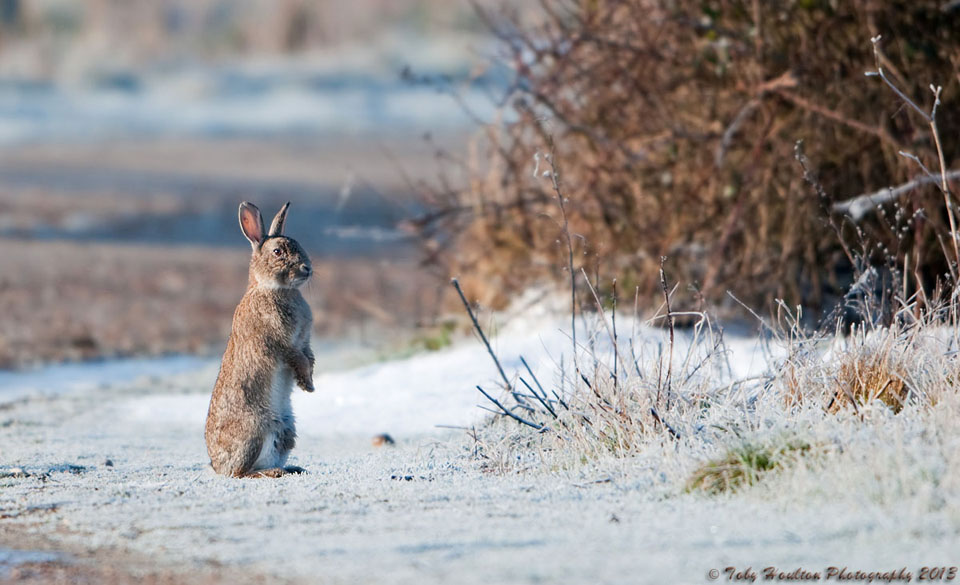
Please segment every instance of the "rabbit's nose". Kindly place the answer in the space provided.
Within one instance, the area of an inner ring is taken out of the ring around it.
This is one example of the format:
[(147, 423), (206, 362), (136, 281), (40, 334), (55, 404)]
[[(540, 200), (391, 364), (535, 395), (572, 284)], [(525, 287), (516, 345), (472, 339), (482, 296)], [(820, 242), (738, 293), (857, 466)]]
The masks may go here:
[(305, 275), (309, 276), (311, 274), (312, 270), (311, 266), (310, 266), (306, 264), (301, 264), (300, 267), (300, 272)]

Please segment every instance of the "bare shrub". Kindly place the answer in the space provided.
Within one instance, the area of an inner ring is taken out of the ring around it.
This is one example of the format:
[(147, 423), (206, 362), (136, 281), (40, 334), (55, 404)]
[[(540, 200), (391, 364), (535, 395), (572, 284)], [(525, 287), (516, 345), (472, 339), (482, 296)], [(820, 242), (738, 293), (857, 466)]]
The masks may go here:
[[(565, 224), (548, 181), (534, 179), (535, 156), (552, 153), (561, 164), (570, 232), (575, 234), (576, 269), (616, 275), (629, 301), (637, 287), (647, 300), (658, 293), (655, 275), (661, 255), (670, 257), (669, 270), (691, 290), (681, 289), (677, 301), (696, 306), (699, 299), (729, 304), (723, 292), (732, 288), (753, 306), (767, 307), (773, 297), (810, 307), (831, 306), (859, 275), (841, 241), (869, 242), (864, 261), (909, 268), (909, 290), (932, 287), (947, 272), (954, 252), (937, 235), (950, 232), (946, 201), (913, 161), (898, 154), (906, 150), (936, 172), (939, 151), (946, 169), (955, 169), (960, 136), (960, 29), (957, 10), (944, 13), (938, 0), (911, 2), (786, 2), (623, 0), (588, 2), (549, 0), (538, 3), (539, 19), (526, 18), (518, 11), (479, 11), (500, 41), (502, 61), (513, 70), (504, 128), (490, 128), (479, 143), (468, 187), (428, 193), (431, 211), (416, 222), (434, 259), (451, 273), (470, 274), (467, 295), (498, 307), (508, 300), (504, 291), (520, 289), (533, 281), (557, 279), (567, 253), (560, 226)], [(892, 232), (872, 211), (855, 223), (843, 220), (832, 204), (894, 185), (917, 180), (898, 192), (903, 217), (916, 223), (907, 236)], [(815, 197), (797, 172), (792, 149), (803, 139), (812, 170), (823, 189)], [(936, 142), (928, 119), (931, 83), (944, 85), (937, 116), (942, 144)], [(910, 108), (882, 83), (863, 76), (877, 67), (921, 108)], [(865, 40), (882, 32), (886, 40), (874, 51)]]
[[(878, 47), (874, 74), (927, 125), (928, 151), (923, 157), (905, 150), (886, 162), (907, 165), (924, 178), (914, 185), (937, 183), (940, 191), (906, 202), (874, 201), (872, 194), (865, 196), (877, 216), (872, 225), (828, 221), (816, 237), (832, 231), (835, 243), (815, 242), (844, 256), (852, 276), (822, 329), (806, 328), (802, 306), (775, 298), (772, 324), (741, 303), (762, 325), (755, 343), (761, 347), (765, 362), (747, 371), (732, 364), (732, 349), (695, 294), (681, 299), (659, 265), (660, 280), (648, 279), (664, 297), (659, 311), (645, 323), (627, 319), (631, 335), (617, 334), (616, 286), (605, 292), (564, 248), (565, 270), (581, 276), (571, 280), (572, 310), (587, 326), (570, 325), (577, 332), (558, 374), (559, 384), (547, 385), (502, 373), (505, 395), (499, 399), (487, 392), (499, 417), (475, 434), (479, 453), (494, 471), (545, 469), (595, 475), (599, 468), (615, 474), (631, 461), (651, 462), (667, 486), (715, 495), (761, 485), (781, 475), (780, 489), (806, 474), (818, 480), (798, 482), (808, 493), (829, 491), (820, 480), (886, 503), (915, 492), (933, 477), (928, 506), (933, 511), (946, 499), (960, 499), (955, 458), (948, 443), (960, 403), (956, 386), (960, 373), (956, 278), (957, 235), (948, 165), (937, 124), (942, 88), (932, 87), (934, 104), (927, 114), (882, 72), (891, 66)], [(563, 192), (551, 157), (549, 187), (564, 205), (542, 206), (544, 215), (557, 208), (552, 229), (561, 233), (560, 247), (571, 231), (584, 227), (600, 238), (568, 191), (585, 198), (598, 196), (581, 192), (568, 171), (561, 175)], [(794, 180), (811, 184), (824, 207), (829, 199), (821, 178), (812, 175), (806, 155), (797, 148), (795, 158), (802, 167)], [(840, 263), (831, 265), (816, 251), (812, 258), (825, 270), (836, 270)], [(746, 198), (761, 215), (770, 211), (762, 200)], [(676, 319), (693, 318), (691, 330), (676, 330)], [(817, 472), (824, 469), (849, 477), (832, 481)], [(667, 213), (657, 218), (664, 225), (675, 220)], [(563, 169), (582, 168), (576, 158)], [(781, 217), (802, 224), (806, 217)], [(583, 311), (584, 305), (596, 304), (596, 312)]]

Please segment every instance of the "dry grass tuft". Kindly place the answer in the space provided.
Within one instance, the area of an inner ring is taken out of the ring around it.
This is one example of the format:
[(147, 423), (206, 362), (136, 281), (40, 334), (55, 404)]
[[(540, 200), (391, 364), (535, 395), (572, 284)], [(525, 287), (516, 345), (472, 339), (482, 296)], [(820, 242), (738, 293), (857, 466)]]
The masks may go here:
[(905, 381), (906, 371), (896, 360), (894, 353), (895, 345), (888, 341), (882, 348), (844, 355), (837, 368), (836, 383), (837, 389), (826, 408), (834, 412), (848, 405), (856, 408), (878, 400), (890, 407), (896, 412), (901, 412), (911, 391)]
[(960, 365), (955, 357), (957, 342), (954, 316), (943, 317), (943, 311), (924, 312), (921, 318), (904, 318), (916, 310), (915, 306), (903, 307), (891, 326), (853, 326), (848, 334), (829, 339), (819, 336), (811, 336), (790, 346), (777, 374), (776, 385), (783, 392), (785, 405), (791, 407), (812, 403), (832, 414), (849, 410), (860, 415), (865, 408), (882, 405), (895, 413), (901, 413), (911, 402), (923, 407), (933, 406), (944, 393), (953, 392)]

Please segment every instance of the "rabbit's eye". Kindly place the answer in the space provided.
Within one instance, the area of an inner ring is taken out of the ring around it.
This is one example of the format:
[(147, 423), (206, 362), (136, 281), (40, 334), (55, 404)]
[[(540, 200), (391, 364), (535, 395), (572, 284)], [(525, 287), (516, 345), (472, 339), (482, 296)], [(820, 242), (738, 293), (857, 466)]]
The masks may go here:
[(274, 255), (278, 257), (282, 255), (282, 250), (279, 248), (274, 248), (273, 251)]

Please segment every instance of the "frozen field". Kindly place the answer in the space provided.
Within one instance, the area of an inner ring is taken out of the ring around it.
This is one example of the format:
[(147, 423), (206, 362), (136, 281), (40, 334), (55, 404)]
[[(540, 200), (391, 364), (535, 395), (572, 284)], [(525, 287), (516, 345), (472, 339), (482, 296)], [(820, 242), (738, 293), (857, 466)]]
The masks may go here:
[[(310, 474), (273, 480), (235, 480), (215, 476), (207, 465), (202, 424), (218, 363), (186, 359), (67, 367), (0, 377), (0, 548), (0, 580), (17, 578), (27, 568), (55, 562), (76, 568), (105, 561), (142, 563), (171, 575), (257, 582), (350, 583), (706, 583), (710, 569), (739, 568), (824, 571), (829, 565), (870, 572), (908, 569), (917, 581), (921, 566), (960, 564), (958, 485), (953, 465), (960, 456), (958, 436), (901, 416), (879, 425), (808, 421), (819, 435), (833, 434), (847, 449), (815, 471), (802, 467), (735, 495), (714, 497), (684, 493), (683, 478), (700, 454), (683, 455), (684, 445), (671, 441), (649, 445), (637, 457), (561, 470), (544, 469), (504, 474), (484, 472), (466, 433), (436, 425), (470, 426), (484, 420), (474, 383), (494, 387), (495, 372), (480, 343), (467, 339), (445, 350), (351, 369), (318, 371), (315, 395), (294, 394), (300, 437), (291, 462), (308, 468)], [(510, 322), (494, 339), (509, 374), (516, 370), (522, 353), (545, 381), (555, 376), (551, 359), (568, 340), (558, 321), (543, 316)], [(763, 368), (763, 359), (752, 339), (728, 339), (736, 375), (747, 375)], [(388, 432), (398, 445), (374, 448), (370, 438)], [(655, 345), (660, 333), (640, 332), (640, 340)]]

